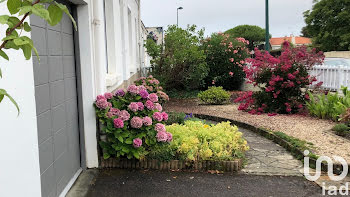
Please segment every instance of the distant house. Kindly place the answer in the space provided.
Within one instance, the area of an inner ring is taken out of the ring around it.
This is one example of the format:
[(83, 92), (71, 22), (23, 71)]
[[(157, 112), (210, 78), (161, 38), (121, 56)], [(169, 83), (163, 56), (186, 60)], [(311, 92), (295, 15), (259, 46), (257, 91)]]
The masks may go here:
[(164, 31), (163, 27), (146, 27), (147, 30), (149, 34), (149, 38), (155, 39), (154, 40), (158, 43), (156, 44), (160, 45), (164, 43)]
[(284, 41), (287, 41), (291, 43), (296, 46), (309, 45), (313, 44), (310, 38), (294, 36), (295, 35), (292, 35), (288, 37), (283, 37), (271, 38), (270, 41), (271, 49), (273, 50), (277, 50), (281, 48), (281, 46)]

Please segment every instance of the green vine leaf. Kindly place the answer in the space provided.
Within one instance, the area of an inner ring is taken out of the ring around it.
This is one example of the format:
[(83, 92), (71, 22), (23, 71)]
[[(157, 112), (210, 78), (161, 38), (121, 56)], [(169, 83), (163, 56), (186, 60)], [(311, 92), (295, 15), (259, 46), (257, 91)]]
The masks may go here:
[(29, 22), (25, 22), (23, 26), (23, 27), (26, 32), (30, 32), (31, 30), (31, 28), (29, 24), (27, 23)]
[(20, 12), (19, 10), (19, 16), (20, 16), (32, 11), (32, 9), (33, 9), (31, 5), (27, 5), (29, 6), (24, 6), (19, 8)]
[(6, 53), (2, 50), (0, 50), (0, 56), (7, 60), (9, 60), (9, 58)]
[(51, 26), (55, 26), (56, 25), (61, 21), (63, 14), (63, 13), (62, 9), (55, 4), (51, 4), (48, 8), (50, 19), (49, 23)]
[(3, 24), (7, 24), (9, 17), (8, 15), (1, 15), (0, 18), (0, 23)]
[(49, 11), (45, 9), (44, 5), (38, 4), (34, 4), (36, 5), (32, 6), (32, 13), (42, 18), (48, 22), (50, 22), (50, 20)]
[(20, 0), (8, 0), (7, 2), (7, 6), (9, 11), (12, 15), (17, 13), (19, 11), (18, 8), (20, 8), (22, 4), (22, 1)]
[(17, 103), (6, 91), (7, 90), (1, 89), (0, 90), (0, 95), (2, 98), (1, 97), (0, 102), (3, 100), (4, 96), (8, 97), (10, 101), (14, 104), (18, 112), (18, 116), (20, 112), (20, 111), (19, 107)]
[(58, 3), (55, 1), (55, 3), (64, 13), (68, 15), (72, 22), (76, 31), (77, 31), (77, 27), (76, 22), (70, 13), (68, 9), (65, 5)]

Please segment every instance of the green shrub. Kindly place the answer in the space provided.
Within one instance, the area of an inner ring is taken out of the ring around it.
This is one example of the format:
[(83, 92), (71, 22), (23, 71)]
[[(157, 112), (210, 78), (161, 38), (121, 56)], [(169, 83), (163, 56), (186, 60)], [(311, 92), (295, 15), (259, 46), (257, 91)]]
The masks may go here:
[(235, 90), (239, 89), (244, 81), (245, 75), (243, 71), (243, 67), (245, 64), (245, 59), (249, 57), (249, 51), (245, 45), (249, 42), (242, 38), (236, 38), (227, 34), (219, 33), (215, 33), (208, 39), (204, 40), (203, 45), (206, 55), (206, 62), (209, 67), (209, 71), (208, 75), (206, 79), (206, 87), (215, 85), (216, 86), (222, 86), (228, 90)]
[(168, 115), (168, 119), (165, 123), (166, 125), (179, 124), (184, 124), (185, 120), (186, 114), (182, 112), (178, 113), (180, 112), (169, 112)]
[(310, 100), (308, 101), (306, 105), (309, 111), (310, 115), (315, 116), (322, 119), (330, 119), (334, 121), (339, 121), (341, 117), (341, 115), (345, 113), (348, 107), (349, 109), (350, 107), (350, 91), (345, 87), (342, 88), (342, 89), (344, 96), (339, 96), (338, 93), (332, 94), (330, 93), (326, 95), (325, 94), (314, 96), (313, 94), (309, 93)]
[[(173, 141), (169, 144), (170, 148), (163, 150), (168, 153), (158, 153), (161, 155), (174, 155), (176, 159), (189, 161), (212, 160), (231, 160), (244, 157), (244, 154), (249, 148), (246, 141), (242, 138), (242, 134), (236, 126), (231, 126), (229, 122), (223, 122), (216, 125), (207, 125), (200, 121), (186, 121), (184, 125), (174, 124), (166, 127), (167, 130), (173, 134)], [(172, 151), (177, 151), (174, 153), (169, 153)]]
[(341, 136), (345, 136), (349, 133), (350, 127), (347, 126), (349, 125), (343, 124), (338, 124), (336, 125), (331, 129), (336, 132), (337, 135)]
[(209, 87), (208, 90), (201, 92), (198, 95), (198, 97), (202, 103), (209, 104), (223, 104), (228, 102), (230, 98), (230, 93), (224, 90), (223, 87)]
[(206, 61), (206, 56), (203, 49), (200, 48), (200, 42), (203, 38), (204, 33), (203, 30), (196, 31), (196, 26), (190, 26), (185, 30), (174, 25), (168, 27), (164, 43), (164, 49), (159, 51), (159, 47), (156, 47), (154, 42), (148, 41), (145, 46), (149, 55), (153, 58), (151, 63), (153, 68), (152, 74), (160, 80), (166, 90), (176, 89), (181, 90), (192, 90), (200, 88), (204, 86), (204, 79), (208, 73), (208, 67)]

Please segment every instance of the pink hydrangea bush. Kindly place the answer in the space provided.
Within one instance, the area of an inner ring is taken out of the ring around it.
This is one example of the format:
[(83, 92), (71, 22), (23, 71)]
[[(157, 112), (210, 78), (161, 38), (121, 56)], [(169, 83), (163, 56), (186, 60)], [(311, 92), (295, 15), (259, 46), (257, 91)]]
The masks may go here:
[[(168, 120), (168, 115), (166, 112), (162, 112), (163, 108), (159, 102), (163, 99), (157, 93), (149, 92), (147, 85), (130, 85), (126, 90), (122, 89), (118, 90), (114, 93), (107, 93), (97, 96), (96, 100), (94, 104), (96, 110), (96, 114), (101, 124), (101, 132), (106, 136), (106, 140), (100, 141), (100, 145), (103, 150), (105, 160), (110, 157), (122, 157), (142, 159), (154, 146), (165, 145), (172, 141), (172, 134), (166, 131), (164, 121)], [(153, 80), (151, 84), (160, 84), (155, 78), (148, 78)]]
[[(162, 86), (160, 86), (160, 84), (159, 80), (158, 80), (151, 75), (147, 77), (142, 77), (138, 79), (134, 82), (136, 85), (145, 87), (146, 91), (147, 89), (147, 94), (144, 92), (143, 92), (139, 94), (143, 97), (141, 98), (147, 98), (149, 97), (153, 100), (159, 99), (159, 101), (152, 101), (154, 102), (164, 103), (168, 101), (169, 101), (169, 97), (163, 90)], [(157, 97), (154, 96), (156, 95)]]
[(262, 52), (256, 49), (255, 54), (256, 58), (247, 60), (250, 64), (244, 68), (248, 81), (262, 90), (258, 92), (245, 92), (234, 101), (240, 103), (239, 110), (247, 111), (252, 114), (259, 114), (266, 113), (270, 116), (276, 115), (278, 113), (287, 114), (300, 112), (303, 109), (308, 96), (306, 89), (315, 82), (317, 81), (314, 76), (310, 76), (308, 71), (315, 65), (323, 63), (324, 56), (322, 52), (316, 52), (316, 50), (309, 51), (305, 46), (292, 48), (288, 42), (283, 43), (283, 50), (281, 56), (277, 57), (278, 58), (272, 56), (267, 52)]

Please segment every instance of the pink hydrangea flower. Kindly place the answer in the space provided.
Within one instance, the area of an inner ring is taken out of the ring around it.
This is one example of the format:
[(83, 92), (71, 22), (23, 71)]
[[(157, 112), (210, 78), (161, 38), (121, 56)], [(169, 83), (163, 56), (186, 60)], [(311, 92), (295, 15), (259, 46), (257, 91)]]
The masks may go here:
[(135, 138), (133, 141), (133, 146), (136, 148), (138, 148), (142, 146), (142, 140), (139, 138)]
[(153, 93), (151, 94), (149, 94), (148, 99), (153, 102), (158, 102), (158, 98), (157, 94)]
[(115, 94), (117, 96), (123, 97), (125, 95), (125, 91), (122, 89), (120, 89), (116, 91)]
[(136, 112), (138, 111), (139, 107), (138, 103), (134, 102), (130, 103), (130, 105), (128, 107), (131, 111)]
[(148, 98), (149, 94), (147, 91), (148, 90), (140, 90), (139, 93), (140, 96), (144, 99)]
[(137, 86), (135, 85), (130, 85), (127, 89), (128, 92), (132, 94), (138, 94), (139, 90)]
[(143, 118), (143, 124), (146, 126), (151, 126), (152, 124), (152, 119), (149, 117), (147, 116)]
[(113, 113), (109, 112), (108, 112), (106, 116), (109, 118), (112, 118), (114, 116)]
[(166, 112), (162, 112), (162, 116), (164, 121), (167, 121), (168, 119), (168, 114)]
[(118, 115), (120, 112), (120, 110), (116, 108), (110, 108), (110, 112), (114, 114), (114, 115)]
[(120, 112), (118, 115), (118, 116), (121, 120), (126, 121), (130, 119), (130, 115), (126, 110), (123, 110), (121, 111)]
[(229, 72), (229, 75), (232, 76), (235, 74), (233, 72)]
[(156, 136), (158, 142), (167, 142), (168, 138), (168, 136), (166, 132), (162, 131), (160, 132), (158, 132)]
[(166, 132), (167, 136), (167, 142), (171, 142), (173, 138), (172, 134), (170, 132)]
[(155, 112), (152, 117), (153, 117), (153, 119), (159, 122), (163, 120), (163, 118), (162, 113), (158, 112)]
[(109, 102), (105, 99), (101, 99), (96, 101), (96, 106), (101, 109), (105, 109), (109, 107)]
[(104, 94), (104, 97), (107, 99), (112, 99), (113, 98), (113, 94), (108, 92)]
[(97, 101), (100, 100), (106, 100), (105, 96), (103, 95), (98, 95), (96, 99)]
[(116, 128), (123, 128), (124, 127), (124, 123), (122, 119), (118, 118), (117, 118), (113, 120), (114, 126)]
[(132, 128), (141, 128), (143, 125), (143, 119), (139, 117), (136, 116), (132, 118), (130, 122)]
[(149, 100), (147, 100), (145, 104), (146, 108), (150, 110), (154, 110), (155, 107), (153, 102)]
[(143, 90), (147, 90), (145, 86), (141, 85), (139, 87), (138, 85), (138, 90), (139, 92)]
[(159, 103), (155, 103), (155, 107), (160, 113), (163, 109), (162, 107)]
[(137, 105), (138, 105), (138, 109), (139, 111), (143, 111), (144, 109), (144, 104), (142, 102), (138, 102)]
[(166, 132), (166, 130), (165, 125), (161, 124), (162, 123), (157, 123), (155, 126), (155, 130), (158, 132)]

